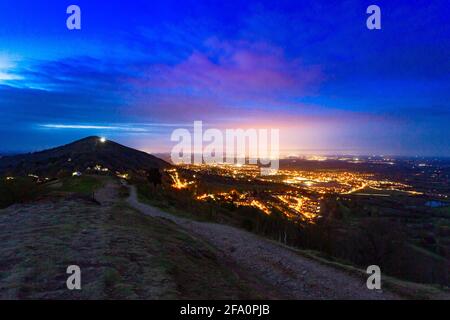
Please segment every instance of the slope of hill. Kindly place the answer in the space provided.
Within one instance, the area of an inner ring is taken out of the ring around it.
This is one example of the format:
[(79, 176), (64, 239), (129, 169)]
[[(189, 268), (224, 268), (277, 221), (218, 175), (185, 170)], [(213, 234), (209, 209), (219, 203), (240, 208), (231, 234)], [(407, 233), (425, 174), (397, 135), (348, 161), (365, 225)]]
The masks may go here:
[(107, 168), (112, 171), (127, 172), (140, 172), (144, 170), (158, 169), (170, 166), (167, 162), (144, 152), (133, 149), (108, 140), (104, 141), (99, 137), (91, 136), (60, 147), (39, 152), (6, 157), (0, 158), (0, 174), (17, 175), (25, 175), (29, 174), (44, 175), (55, 175), (62, 171), (72, 172), (75, 171), (84, 171), (88, 168), (93, 168), (98, 165), (103, 168)]
[[(108, 177), (97, 177), (105, 186), (96, 192), (96, 201), (73, 196), (48, 197), (36, 202), (16, 205), (0, 211), (0, 226), (4, 227), (0, 237), (2, 244), (0, 251), (0, 299), (255, 299), (268, 297), (251, 288), (248, 283), (218, 259), (218, 250), (193, 237), (169, 222), (145, 216), (125, 204), (120, 198), (118, 181)], [(69, 291), (66, 286), (66, 270), (69, 265), (78, 265), (82, 271), (82, 291)]]
[[(236, 228), (229, 226), (180, 218), (141, 203), (137, 199), (136, 188), (109, 176), (92, 175), (80, 177), (69, 177), (50, 183), (45, 194), (33, 201), (13, 205), (0, 211), (0, 225), (5, 231), (0, 236), (0, 299), (261, 299), (333, 299), (337, 298), (354, 299), (389, 299), (398, 297), (388, 291), (372, 292), (365, 287), (365, 272), (357, 274), (343, 266), (336, 268), (331, 262), (317, 261), (301, 252)], [(66, 287), (66, 267), (75, 264), (82, 268), (82, 291), (69, 291)], [(420, 297), (445, 298), (441, 291), (408, 285), (401, 292), (407, 297)], [(98, 180), (94, 185), (91, 179)], [(66, 180), (73, 183), (65, 184)]]

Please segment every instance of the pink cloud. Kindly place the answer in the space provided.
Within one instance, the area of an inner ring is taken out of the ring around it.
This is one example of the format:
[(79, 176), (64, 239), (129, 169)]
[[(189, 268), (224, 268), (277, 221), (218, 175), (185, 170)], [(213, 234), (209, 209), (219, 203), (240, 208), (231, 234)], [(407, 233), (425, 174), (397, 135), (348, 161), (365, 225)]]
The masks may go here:
[(220, 42), (215, 39), (207, 41), (207, 50), (203, 52), (195, 51), (185, 60), (175, 65), (158, 64), (150, 65), (140, 70), (142, 76), (128, 80), (136, 87), (134, 95), (138, 109), (143, 114), (152, 114), (157, 111), (159, 116), (169, 115), (173, 118), (175, 112), (190, 110), (192, 115), (198, 112), (201, 115), (222, 114), (231, 108), (255, 108), (267, 109), (280, 107), (293, 104), (293, 100), (309, 95), (314, 94), (324, 79), (320, 66), (308, 66), (302, 63), (299, 58), (291, 59), (287, 57), (282, 49), (262, 43), (235, 42)]

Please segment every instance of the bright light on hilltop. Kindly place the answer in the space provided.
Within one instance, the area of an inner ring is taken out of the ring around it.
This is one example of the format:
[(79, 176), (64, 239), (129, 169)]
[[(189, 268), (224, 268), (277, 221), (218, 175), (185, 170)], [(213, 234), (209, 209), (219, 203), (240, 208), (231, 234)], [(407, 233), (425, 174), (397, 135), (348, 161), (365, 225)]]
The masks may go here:
[(101, 137), (100, 140), (101, 143), (105, 143), (106, 142), (106, 138), (105, 137)]

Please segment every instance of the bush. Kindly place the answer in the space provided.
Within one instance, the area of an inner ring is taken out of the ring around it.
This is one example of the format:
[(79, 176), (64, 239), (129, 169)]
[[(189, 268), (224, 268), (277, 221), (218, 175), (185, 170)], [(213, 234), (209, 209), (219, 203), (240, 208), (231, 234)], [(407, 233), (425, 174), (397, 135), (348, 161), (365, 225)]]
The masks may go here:
[(18, 203), (22, 203), (30, 201), (36, 198), (39, 194), (39, 188), (37, 184), (30, 178), (17, 178), (13, 180), (5, 180), (5, 178), (1, 178), (0, 183), (0, 208), (5, 208), (13, 204)]

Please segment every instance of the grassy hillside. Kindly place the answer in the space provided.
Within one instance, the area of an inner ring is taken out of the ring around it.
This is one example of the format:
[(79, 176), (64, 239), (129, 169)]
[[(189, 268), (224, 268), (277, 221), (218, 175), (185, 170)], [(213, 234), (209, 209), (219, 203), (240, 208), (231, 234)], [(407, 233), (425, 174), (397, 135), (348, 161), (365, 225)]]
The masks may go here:
[[(431, 250), (435, 248), (448, 248), (448, 219), (433, 221), (433, 216), (422, 215), (416, 221), (410, 216), (403, 216), (378, 204), (376, 212), (373, 206), (366, 206), (367, 202), (360, 202), (357, 198), (350, 202), (351, 206), (341, 201), (326, 201), (322, 203), (323, 211), (328, 216), (313, 224), (295, 224), (283, 215), (274, 210), (271, 214), (267, 215), (253, 207), (237, 207), (225, 201), (197, 201), (194, 194), (195, 190), (174, 190), (170, 181), (163, 180), (163, 185), (155, 187), (137, 177), (133, 181), (137, 187), (140, 200), (171, 213), (200, 221), (210, 221), (233, 225), (296, 248), (320, 252), (325, 259), (360, 268), (376, 263), (387, 275), (407, 281), (436, 285), (447, 289), (449, 281), (449, 260), (444, 250)], [(412, 236), (405, 232), (405, 226), (414, 224), (418, 227)], [(430, 232), (436, 229), (437, 241), (427, 237)], [(429, 248), (423, 246), (422, 239), (428, 240), (431, 244)], [(418, 241), (414, 242), (413, 235), (418, 235)]]
[(26, 203), (38, 200), (59, 193), (73, 193), (85, 196), (90, 196), (103, 185), (104, 181), (109, 179), (107, 176), (92, 176), (68, 177), (59, 179), (47, 182), (48, 183), (36, 183), (34, 178), (28, 177), (17, 177), (13, 180), (7, 180), (4, 178), (0, 178), (0, 210), (14, 204)]
[(34, 153), (11, 156), (0, 158), (0, 173), (12, 176), (25, 176), (29, 174), (33, 174), (42, 177), (51, 177), (71, 175), (75, 171), (85, 172), (91, 170), (95, 167), (106, 169), (110, 172), (134, 172), (142, 175), (147, 171), (163, 168), (170, 166), (167, 162), (144, 152), (127, 147), (111, 141), (104, 141), (97, 137), (88, 137), (69, 144), (56, 148)]
[(13, 180), (6, 180), (6, 178), (0, 178), (0, 209), (5, 208), (15, 203), (28, 201), (33, 200), (40, 194), (41, 190), (38, 185), (34, 182), (32, 178), (26, 177), (17, 178)]
[[(260, 298), (260, 296), (248, 289), (245, 282), (218, 261), (214, 249), (182, 232), (170, 223), (144, 216), (123, 204), (117, 204), (111, 207), (101, 207), (93, 202), (77, 199), (24, 205), (0, 211), (0, 224), (3, 231), (0, 235), (0, 299), (177, 299), (181, 298), (198, 299), (217, 299)], [(82, 272), (82, 291), (70, 291), (66, 289), (66, 268), (70, 265), (80, 265)]]
[[(58, 185), (52, 189), (68, 192), (72, 192), (86, 194), (91, 194), (102, 186), (103, 182), (106, 178), (97, 177), (95, 176), (83, 176), (81, 177), (72, 177), (61, 179), (61, 185)], [(49, 190), (48, 186), (46, 190)]]

